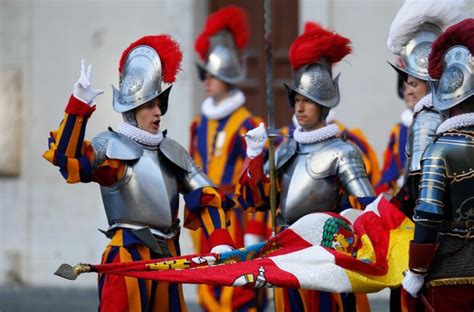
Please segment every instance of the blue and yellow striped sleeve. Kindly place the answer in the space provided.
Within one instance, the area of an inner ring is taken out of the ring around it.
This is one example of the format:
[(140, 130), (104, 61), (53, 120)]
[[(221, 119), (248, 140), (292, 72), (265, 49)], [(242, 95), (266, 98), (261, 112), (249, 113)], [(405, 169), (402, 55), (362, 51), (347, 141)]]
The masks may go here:
[(204, 234), (212, 247), (223, 244), (233, 246), (234, 244), (230, 235), (227, 230), (227, 212), (234, 206), (234, 202), (223, 193), (216, 188), (208, 186), (197, 189), (189, 193), (184, 195), (185, 204), (185, 215), (184, 226), (190, 229), (196, 229), (200, 226), (202, 229)]
[[(268, 177), (264, 175), (263, 168), (263, 160), (264, 156), (262, 154), (252, 159), (247, 158), (244, 163), (241, 177), (236, 187), (236, 193), (240, 206), (248, 212), (255, 212), (259, 210), (268, 210), (269, 208), (270, 181)], [(277, 193), (279, 189), (278, 182), (277, 182)]]
[(106, 160), (99, 169), (93, 172), (91, 164), (94, 158), (94, 150), (91, 143), (84, 139), (88, 119), (95, 110), (95, 106), (90, 106), (71, 96), (67, 106), (66, 106), (64, 118), (61, 123), (58, 130), (50, 132), (48, 143), (49, 148), (42, 156), (52, 164), (60, 168), (60, 172), (68, 183), (87, 182), (95, 181), (101, 184), (109, 185), (116, 181), (124, 172), (125, 166), (121, 161), (115, 160)]

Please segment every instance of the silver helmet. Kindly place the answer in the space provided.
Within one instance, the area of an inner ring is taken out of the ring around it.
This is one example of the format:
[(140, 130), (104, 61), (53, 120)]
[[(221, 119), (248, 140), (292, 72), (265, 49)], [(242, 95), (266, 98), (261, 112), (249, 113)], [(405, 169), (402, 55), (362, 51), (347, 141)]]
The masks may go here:
[(222, 30), (210, 38), (210, 49), (205, 63), (196, 63), (199, 71), (199, 77), (204, 80), (206, 72), (227, 83), (232, 85), (241, 82), (245, 77), (245, 69), (244, 62), (240, 58), (232, 34), (226, 30)]
[(428, 81), (429, 77), (428, 72), (428, 59), (431, 49), (433, 43), (441, 33), (441, 29), (433, 23), (423, 23), (413, 37), (403, 48), (400, 54), (401, 62), (403, 66), (399, 66), (389, 63), (403, 78), (406, 81), (409, 75), (421, 80)]
[(322, 106), (330, 109), (336, 107), (340, 100), (339, 87), (338, 85), (339, 73), (333, 80), (332, 75), (331, 63), (326, 59), (324, 58), (315, 63), (309, 64), (303, 66), (293, 73), (292, 85), (290, 86), (284, 84), (288, 92), (288, 99), (291, 106), (293, 107), (295, 103), (294, 98), (296, 93), (304, 96)]
[(474, 68), (474, 58), (467, 47), (459, 45), (455, 45), (449, 49), (444, 55), (443, 60), (443, 72), (439, 80), (431, 80), (431, 84), (433, 89), (433, 105), (439, 110), (446, 110), (453, 107), (462, 102), (474, 94), (474, 80), (473, 76)]
[(127, 113), (147, 102), (158, 97), (160, 98), (160, 103), (161, 115), (165, 114), (167, 110), (169, 93), (172, 86), (162, 90), (161, 81), (162, 83), (162, 69), (161, 60), (156, 50), (149, 46), (145, 45), (139, 45), (131, 50), (125, 59), (120, 79), (119, 90), (113, 86), (113, 108), (118, 112), (123, 114), (127, 121), (133, 121), (126, 117)]

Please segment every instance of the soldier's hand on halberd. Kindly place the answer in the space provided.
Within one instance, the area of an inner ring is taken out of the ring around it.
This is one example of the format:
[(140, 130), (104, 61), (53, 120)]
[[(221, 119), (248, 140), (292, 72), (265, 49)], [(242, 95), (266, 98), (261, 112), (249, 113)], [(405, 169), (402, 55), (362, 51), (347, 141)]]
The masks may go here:
[(419, 274), (417, 274), (409, 270), (408, 270), (402, 282), (403, 287), (411, 296), (416, 298), (417, 297), (419, 292), (423, 286), (424, 284), (425, 275)]
[(267, 137), (266, 130), (263, 123), (259, 123), (261, 124), (257, 127), (248, 131), (245, 136), (245, 140), (247, 145), (246, 153), (249, 158), (254, 158), (262, 153)]
[(95, 98), (99, 95), (104, 93), (101, 89), (93, 89), (90, 82), (91, 78), (91, 64), (88, 65), (86, 71), (85, 65), (85, 61), (81, 59), (81, 68), (80, 77), (74, 86), (74, 91), (73, 93), (74, 97), (91, 106), (95, 104)]

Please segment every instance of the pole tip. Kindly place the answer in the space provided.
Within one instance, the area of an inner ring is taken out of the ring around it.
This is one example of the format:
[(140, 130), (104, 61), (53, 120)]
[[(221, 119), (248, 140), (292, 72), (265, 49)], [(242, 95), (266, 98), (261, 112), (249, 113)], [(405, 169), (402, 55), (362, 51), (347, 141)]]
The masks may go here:
[(73, 266), (63, 263), (65, 264), (61, 264), (54, 274), (69, 280), (76, 280), (78, 276), (82, 273), (85, 273), (93, 271), (92, 270), (91, 266), (87, 264), (78, 264), (73, 267)]
[(71, 265), (67, 264), (63, 263), (65, 264), (61, 264), (54, 274), (61, 277), (69, 280), (73, 280), (77, 279), (78, 275), (77, 273)]

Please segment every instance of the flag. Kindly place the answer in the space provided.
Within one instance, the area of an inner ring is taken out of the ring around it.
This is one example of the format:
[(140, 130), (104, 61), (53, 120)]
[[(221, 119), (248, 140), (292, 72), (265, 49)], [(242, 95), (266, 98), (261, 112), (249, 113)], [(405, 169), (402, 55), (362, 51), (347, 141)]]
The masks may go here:
[(408, 251), (409, 241), (413, 238), (414, 224), (395, 206), (381, 195), (363, 211), (349, 210), (341, 215), (329, 212), (313, 213), (300, 219), (287, 229), (266, 242), (226, 253), (216, 254), (191, 255), (137, 263), (128, 263), (112, 268), (105, 265), (95, 267), (100, 271), (134, 277), (168, 282), (250, 287), (276, 287), (310, 289), (331, 292), (376, 292), (386, 287), (398, 287), (403, 279), (403, 273), (408, 267)]

